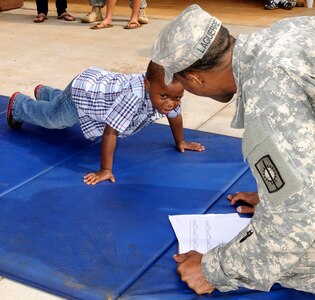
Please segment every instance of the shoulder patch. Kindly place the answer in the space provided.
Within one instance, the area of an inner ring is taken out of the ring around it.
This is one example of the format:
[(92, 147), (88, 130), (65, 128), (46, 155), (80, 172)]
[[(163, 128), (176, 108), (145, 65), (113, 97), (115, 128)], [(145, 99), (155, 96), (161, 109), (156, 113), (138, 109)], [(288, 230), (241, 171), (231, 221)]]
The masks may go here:
[(285, 184), (284, 180), (283, 180), (281, 175), (276, 166), (269, 155), (266, 155), (261, 158), (255, 165), (256, 168), (269, 192), (269, 193), (273, 193), (279, 191)]

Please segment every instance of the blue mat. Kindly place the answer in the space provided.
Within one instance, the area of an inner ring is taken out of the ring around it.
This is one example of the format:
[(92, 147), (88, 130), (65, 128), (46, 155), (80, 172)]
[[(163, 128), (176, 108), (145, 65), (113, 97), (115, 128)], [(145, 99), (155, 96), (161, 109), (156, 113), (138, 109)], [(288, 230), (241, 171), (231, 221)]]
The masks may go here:
[[(262, 292), (250, 290), (242, 288), (236, 291), (225, 293), (221, 293), (216, 290), (210, 295), (198, 296), (184, 284), (176, 274), (176, 264), (173, 259), (173, 254), (177, 253), (178, 244), (175, 244), (165, 253), (159, 258), (155, 264), (128, 289), (124, 293), (120, 299), (125, 300), (132, 300), (159, 299), (170, 300), (217, 299), (242, 300), (277, 300), (300, 299), (314, 299), (314, 295), (298, 291), (283, 288), (279, 285), (275, 284), (270, 292)], [(249, 170), (248, 170), (227, 190), (221, 196), (205, 213), (235, 213), (235, 207), (232, 207), (227, 199), (227, 195), (235, 193), (237, 191), (256, 191), (256, 184)], [(250, 215), (243, 215), (243, 217), (250, 217)]]
[[(225, 197), (227, 192), (247, 174), (248, 166), (243, 162), (240, 149), (241, 143), (240, 139), (189, 130), (185, 132), (187, 139), (202, 142), (208, 149), (202, 153), (191, 152), (179, 153), (174, 147), (169, 126), (153, 125), (129, 138), (119, 140), (115, 157), (116, 184), (105, 182), (92, 187), (82, 183), (82, 175), (99, 167), (99, 141), (92, 143), (85, 141), (79, 127), (63, 130), (47, 130), (25, 124), (20, 132), (7, 129), (5, 118), (7, 97), (0, 97), (0, 145), (2, 154), (0, 161), (2, 171), (0, 177), (0, 275), (22, 282), (70, 299), (98, 300), (105, 299), (159, 299), (165, 296), (169, 299), (192, 299), (197, 297), (179, 281), (171, 256), (176, 248), (176, 240), (168, 219), (169, 214), (203, 213), (210, 211), (231, 212)], [(288, 298), (298, 292), (278, 287)], [(253, 182), (245, 179), (244, 190), (254, 189)], [(245, 292), (227, 294), (230, 299), (236, 299)], [(255, 296), (268, 294), (255, 292)]]

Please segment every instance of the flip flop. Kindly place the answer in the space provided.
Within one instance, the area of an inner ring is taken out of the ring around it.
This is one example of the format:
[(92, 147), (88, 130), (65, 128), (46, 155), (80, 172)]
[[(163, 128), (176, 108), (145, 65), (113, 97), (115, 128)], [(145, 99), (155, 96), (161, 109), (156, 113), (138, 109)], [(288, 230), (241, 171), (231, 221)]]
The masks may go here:
[(69, 13), (65, 12), (63, 13), (59, 16), (57, 18), (61, 20), (70, 21), (75, 21), (75, 17), (70, 15)]
[(47, 20), (47, 16), (43, 13), (39, 13), (34, 19), (33, 21), (36, 23), (41, 23)]
[(114, 26), (111, 24), (107, 24), (99, 23), (91, 27), (89, 28), (91, 29), (95, 29), (93, 30), (97, 29), (95, 30), (100, 29), (104, 29), (111, 28)]
[(125, 27), (124, 25), (124, 29), (136, 29), (140, 27), (142, 27), (142, 25), (136, 22), (132, 22), (128, 23)]

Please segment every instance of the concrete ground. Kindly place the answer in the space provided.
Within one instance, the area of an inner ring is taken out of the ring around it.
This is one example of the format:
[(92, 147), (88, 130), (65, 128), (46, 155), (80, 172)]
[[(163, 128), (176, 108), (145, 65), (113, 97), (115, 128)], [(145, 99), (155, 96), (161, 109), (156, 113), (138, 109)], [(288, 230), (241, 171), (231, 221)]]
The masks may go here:
[[(91, 66), (99, 66), (112, 71), (126, 73), (143, 73), (150, 59), (150, 50), (153, 40), (169, 20), (158, 18), (150, 18), (150, 23), (137, 30), (124, 30), (123, 27), (129, 19), (126, 15), (121, 17), (115, 16), (113, 28), (104, 30), (89, 30), (89, 24), (80, 23), (80, 17), (85, 16), (83, 12), (70, 10), (78, 19), (74, 22), (68, 22), (57, 20), (55, 11), (50, 10), (49, 18), (45, 23), (35, 24), (32, 20), (36, 13), (35, 1), (25, 1), (23, 8), (0, 13), (0, 21), (1, 59), (0, 72), (1, 76), (0, 95), (10, 95), (16, 91), (32, 95), (34, 87), (40, 83), (63, 89), (78, 73)], [(206, 98), (202, 98), (186, 93), (183, 102), (184, 124), (186, 128), (194, 129), (240, 137), (242, 136), (242, 130), (231, 129), (229, 125), (234, 111), (234, 100), (227, 104), (221, 104)], [(60, 298), (18, 283), (2, 278), (0, 282), (0, 300), (51, 300)], [(234, 36), (243, 33), (250, 33), (263, 28), (258, 26), (231, 25), (226, 24)]]

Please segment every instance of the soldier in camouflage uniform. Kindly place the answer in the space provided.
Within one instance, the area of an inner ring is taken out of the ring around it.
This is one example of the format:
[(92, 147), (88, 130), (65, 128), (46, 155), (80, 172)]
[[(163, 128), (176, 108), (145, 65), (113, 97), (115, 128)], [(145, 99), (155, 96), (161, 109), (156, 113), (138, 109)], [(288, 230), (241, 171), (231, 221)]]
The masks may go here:
[(235, 40), (221, 24), (219, 20), (211, 16), (196, 5), (192, 5), (164, 28), (154, 43), (152, 50), (152, 60), (164, 67), (166, 84), (175, 76), (187, 90), (198, 95), (207, 96), (222, 102), (228, 101), (237, 93), (236, 112), (231, 127), (245, 128), (242, 148), (244, 159), (248, 160), (252, 173), (256, 179), (260, 201), (250, 224), (229, 243), (217, 247), (202, 255), (193, 251), (173, 257), (179, 263), (178, 271), (182, 279), (199, 294), (212, 292), (216, 288), (222, 292), (235, 290), (241, 287), (265, 291), (269, 291), (274, 283), (279, 283), (285, 287), (315, 293), (315, 109), (315, 17), (302, 17), (283, 20), (268, 29), (249, 35), (241, 35)]

